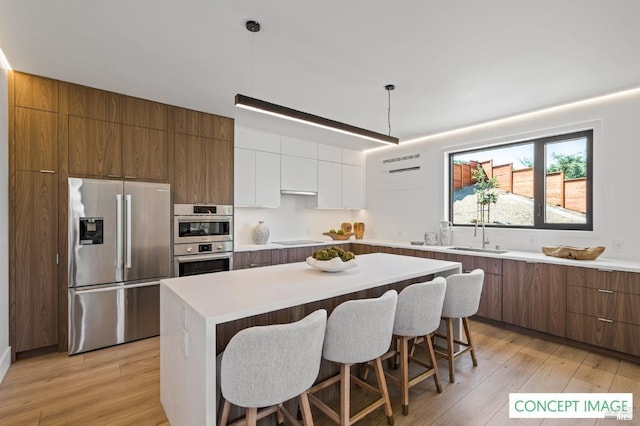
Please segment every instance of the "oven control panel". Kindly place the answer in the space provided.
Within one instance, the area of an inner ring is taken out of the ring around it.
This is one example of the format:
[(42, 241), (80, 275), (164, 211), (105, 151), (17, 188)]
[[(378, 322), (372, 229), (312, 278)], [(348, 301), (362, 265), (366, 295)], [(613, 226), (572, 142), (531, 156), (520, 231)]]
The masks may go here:
[(233, 252), (233, 245), (231, 241), (227, 241), (223, 242), (219, 242), (186, 244), (174, 244), (174, 256), (194, 255), (201, 254), (215, 253), (226, 252)]

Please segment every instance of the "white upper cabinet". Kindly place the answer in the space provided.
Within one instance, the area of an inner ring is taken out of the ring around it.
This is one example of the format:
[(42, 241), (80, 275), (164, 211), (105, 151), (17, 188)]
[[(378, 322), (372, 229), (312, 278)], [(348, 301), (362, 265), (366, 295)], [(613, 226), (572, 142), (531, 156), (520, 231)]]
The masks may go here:
[(346, 164), (342, 164), (342, 207), (346, 209), (362, 209), (365, 207), (364, 198), (364, 191), (365, 187), (364, 182), (364, 167)]
[(342, 208), (342, 169), (343, 165), (335, 162), (322, 161), (318, 161), (318, 186), (317, 207), (328, 209)]
[(283, 191), (306, 192), (312, 192), (314, 193), (318, 191), (318, 163), (317, 159), (306, 158), (287, 155), (281, 155), (281, 188)]
[(281, 153), (281, 139), (280, 135), (270, 133), (247, 128), (236, 126), (234, 130), (234, 146), (237, 148), (242, 148), (275, 153)]
[(280, 154), (252, 150), (241, 148), (235, 148), (234, 181), (234, 202), (236, 207), (279, 207), (280, 203)]
[(318, 160), (331, 162), (338, 163), (342, 163), (343, 155), (343, 149), (338, 147), (322, 144), (318, 144)]
[(281, 154), (286, 155), (314, 159), (318, 159), (318, 144), (314, 142), (304, 140), (285, 136), (281, 136)]
[(256, 206), (265, 207), (280, 207), (280, 189), (281, 185), (280, 180), (281, 167), (280, 162), (281, 159), (280, 154), (256, 151), (256, 165), (255, 202)]
[(280, 203), (280, 135), (255, 130), (236, 126), (234, 141), (235, 149), (234, 172), (234, 202), (237, 207), (278, 207)]
[(255, 205), (255, 185), (256, 181), (255, 166), (255, 155), (256, 151), (247, 149), (235, 148), (234, 153), (234, 204), (237, 206), (251, 206)]
[(345, 149), (342, 149), (342, 163), (345, 164), (360, 166), (364, 167), (365, 161), (364, 152)]

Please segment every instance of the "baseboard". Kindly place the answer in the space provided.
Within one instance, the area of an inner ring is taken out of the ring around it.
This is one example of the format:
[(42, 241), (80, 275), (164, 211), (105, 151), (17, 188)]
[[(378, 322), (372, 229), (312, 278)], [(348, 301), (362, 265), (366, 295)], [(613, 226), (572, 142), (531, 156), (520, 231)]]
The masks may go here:
[(11, 363), (11, 347), (7, 347), (5, 351), (0, 358), (0, 383), (2, 382), (8, 370)]

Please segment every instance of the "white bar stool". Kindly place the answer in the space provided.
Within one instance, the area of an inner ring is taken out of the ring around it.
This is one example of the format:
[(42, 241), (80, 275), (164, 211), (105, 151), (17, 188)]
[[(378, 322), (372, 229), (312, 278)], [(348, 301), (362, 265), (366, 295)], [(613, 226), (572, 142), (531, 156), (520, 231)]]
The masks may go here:
[[(436, 334), (436, 336), (445, 339), (447, 343), (447, 351), (446, 356), (441, 356), (449, 361), (449, 376), (451, 384), (455, 382), (455, 367), (454, 363), (456, 358), (469, 351), (471, 355), (473, 366), (477, 366), (477, 361), (468, 322), (468, 317), (474, 315), (478, 310), (480, 299), (482, 292), (484, 276), (484, 271), (480, 269), (475, 269), (469, 273), (461, 274), (454, 274), (446, 277), (447, 285), (442, 312), (442, 317), (445, 321), (445, 329), (446, 335)], [(466, 338), (466, 342), (453, 338), (453, 319), (461, 318), (464, 328)], [(454, 344), (458, 344), (464, 347), (461, 351), (454, 352)]]
[[(253, 327), (242, 330), (233, 336), (222, 355), (220, 378), (221, 391), (224, 404), (220, 420), (220, 426), (227, 426), (231, 404), (246, 408), (246, 424), (255, 425), (257, 420), (273, 413), (277, 413), (278, 423), (282, 423), (284, 414), (293, 424), (299, 424), (296, 418), (283, 406), (284, 402), (299, 396), (304, 425), (313, 425), (312, 417), (308, 398), (308, 390), (317, 378), (320, 366), (327, 315), (327, 311), (321, 308), (295, 323)], [(245, 420), (242, 419), (233, 424), (245, 424)], [(259, 412), (258, 407), (270, 407)]]
[[(393, 414), (380, 357), (388, 351), (392, 336), (397, 298), (397, 292), (391, 289), (378, 298), (374, 299), (351, 300), (343, 303), (336, 307), (328, 319), (323, 351), (323, 357), (328, 360), (340, 364), (340, 373), (335, 376), (316, 385), (309, 390), (309, 400), (335, 422), (343, 426), (351, 425), (383, 405), (389, 424), (393, 426)], [(354, 415), (350, 416), (350, 385), (351, 381), (380, 398)], [(373, 361), (378, 384), (376, 388), (351, 374), (351, 365), (363, 362)], [(340, 382), (340, 414), (312, 394)]]
[[(414, 284), (409, 286), (402, 290), (398, 297), (393, 332), (393, 336), (396, 341), (396, 348), (388, 352), (382, 359), (400, 356), (400, 378), (387, 374), (388, 379), (402, 387), (402, 413), (407, 416), (409, 409), (409, 388), (433, 376), (437, 392), (442, 392), (432, 340), (432, 334), (436, 331), (440, 324), (447, 283), (444, 278), (439, 277), (429, 282)], [(409, 340), (419, 337), (423, 337), (425, 344), (430, 364), (414, 357), (413, 352), (409, 354)], [(410, 379), (409, 374), (409, 361), (417, 363), (426, 368), (427, 370)]]

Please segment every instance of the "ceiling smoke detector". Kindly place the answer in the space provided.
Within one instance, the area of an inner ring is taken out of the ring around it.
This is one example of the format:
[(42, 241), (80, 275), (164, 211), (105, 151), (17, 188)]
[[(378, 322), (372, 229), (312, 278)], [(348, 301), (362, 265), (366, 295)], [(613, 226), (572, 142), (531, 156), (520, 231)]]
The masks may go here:
[(259, 32), (260, 30), (260, 24), (257, 22), (252, 20), (248, 20), (245, 25), (247, 30), (251, 32)]

